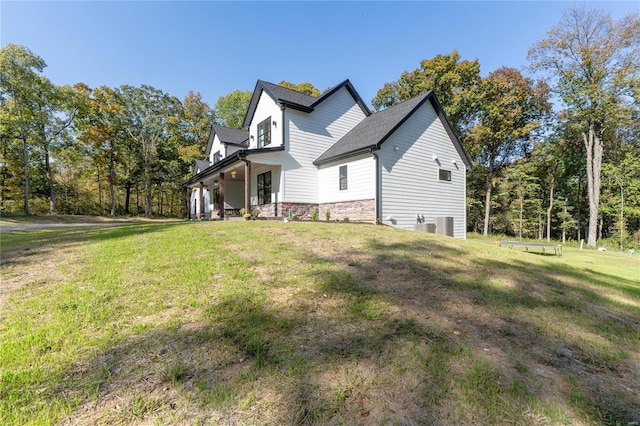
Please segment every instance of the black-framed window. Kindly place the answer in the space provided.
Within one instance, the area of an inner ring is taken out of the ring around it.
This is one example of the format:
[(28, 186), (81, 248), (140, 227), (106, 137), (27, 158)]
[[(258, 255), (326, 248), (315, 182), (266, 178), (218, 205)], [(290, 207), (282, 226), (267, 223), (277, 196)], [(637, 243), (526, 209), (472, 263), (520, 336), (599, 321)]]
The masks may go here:
[(348, 182), (347, 175), (347, 165), (343, 165), (345, 166), (340, 166), (339, 171), (339, 189), (342, 190), (347, 190), (348, 187), (347, 182)]
[(260, 148), (269, 145), (271, 142), (271, 117), (268, 117), (267, 119), (258, 124), (257, 128), (258, 148)]
[(220, 162), (222, 158), (221, 155), (220, 151), (217, 151), (215, 154), (214, 152), (213, 161), (214, 164)]
[(451, 180), (451, 170), (439, 169), (439, 174), (438, 176), (440, 181), (446, 181), (450, 182)]
[(270, 171), (258, 175), (257, 178), (258, 202), (259, 205), (271, 203), (271, 194), (272, 190), (271, 175)]

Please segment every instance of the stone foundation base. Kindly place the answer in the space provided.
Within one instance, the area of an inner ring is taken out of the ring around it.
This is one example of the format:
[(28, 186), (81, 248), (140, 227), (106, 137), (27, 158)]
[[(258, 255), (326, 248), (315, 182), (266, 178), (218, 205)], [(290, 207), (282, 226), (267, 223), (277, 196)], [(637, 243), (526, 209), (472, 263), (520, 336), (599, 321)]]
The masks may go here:
[(296, 218), (302, 220), (311, 220), (314, 209), (318, 209), (318, 218), (321, 222), (326, 220), (326, 212), (330, 209), (330, 220), (342, 221), (346, 219), (356, 221), (375, 221), (375, 199), (367, 199), (361, 200), (342, 202), (318, 204), (290, 203), (274, 203), (257, 206), (253, 206), (252, 209), (258, 208), (261, 211), (259, 217), (279, 217)]
[(348, 220), (359, 221), (375, 221), (375, 199), (369, 199), (365, 200), (361, 200), (344, 202), (320, 204), (319, 207), (319, 216), (320, 220), (326, 220), (326, 211), (330, 209), (330, 220), (337, 220), (342, 221), (348, 218)]

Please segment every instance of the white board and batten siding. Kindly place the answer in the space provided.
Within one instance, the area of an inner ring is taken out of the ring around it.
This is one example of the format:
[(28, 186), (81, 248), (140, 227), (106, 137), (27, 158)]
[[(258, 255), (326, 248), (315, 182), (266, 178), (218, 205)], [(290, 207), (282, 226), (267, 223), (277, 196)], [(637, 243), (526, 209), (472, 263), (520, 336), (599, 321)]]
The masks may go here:
[(319, 203), (318, 196), (319, 175), (317, 167), (312, 163), (317, 158), (354, 127), (366, 116), (346, 88), (342, 88), (315, 107), (313, 112), (307, 113), (291, 109), (286, 110), (288, 142), (286, 148), (290, 161), (283, 163), (283, 200), (287, 202), (312, 203)]
[(209, 156), (209, 162), (214, 165), (214, 157), (216, 152), (220, 152), (220, 161), (226, 158), (234, 153), (239, 150), (243, 149), (242, 147), (230, 145), (221, 142), (221, 141), (217, 134), (214, 137)]
[[(414, 229), (417, 215), (424, 216), (426, 222), (435, 223), (437, 217), (454, 217), (454, 237), (466, 239), (466, 168), (431, 104), (427, 101), (412, 116), (383, 143), (379, 152), (381, 189), (380, 202), (380, 217), (383, 223), (406, 229)], [(451, 181), (439, 181), (439, 169), (451, 171)]]
[(225, 144), (225, 149), (223, 153), (222, 151), (222, 159), (223, 159), (230, 156), (236, 152), (240, 150), (244, 149), (244, 148), (237, 146), (229, 145)]
[[(191, 196), (191, 204), (190, 202), (191, 210), (191, 214), (195, 216), (199, 214), (201, 206), (200, 205), (200, 188), (197, 188), (192, 191)], [(207, 214), (210, 212), (212, 207), (210, 198), (211, 198), (209, 190), (205, 188), (203, 192), (204, 198), (204, 213)]]
[(279, 106), (265, 91), (262, 91), (256, 107), (255, 112), (249, 127), (250, 138), (249, 140), (250, 144), (249, 148), (252, 149), (258, 148), (258, 138), (257, 129), (258, 125), (266, 119), (270, 117), (272, 122), (275, 121), (276, 125), (271, 124), (271, 143), (264, 148), (282, 146), (282, 135), (281, 126), (283, 125), (282, 120), (282, 113)]
[[(367, 154), (359, 156), (352, 157), (346, 160), (324, 164), (319, 167), (319, 182), (318, 191), (320, 204), (362, 200), (375, 198), (375, 160), (371, 154)], [(347, 189), (340, 191), (340, 167), (347, 165)]]
[(225, 155), (225, 151), (224, 147), (219, 138), (217, 135), (215, 135), (211, 146), (211, 150), (209, 156), (209, 162), (214, 165), (214, 156), (216, 152), (220, 152), (220, 154), (222, 158), (220, 159), (223, 159)]

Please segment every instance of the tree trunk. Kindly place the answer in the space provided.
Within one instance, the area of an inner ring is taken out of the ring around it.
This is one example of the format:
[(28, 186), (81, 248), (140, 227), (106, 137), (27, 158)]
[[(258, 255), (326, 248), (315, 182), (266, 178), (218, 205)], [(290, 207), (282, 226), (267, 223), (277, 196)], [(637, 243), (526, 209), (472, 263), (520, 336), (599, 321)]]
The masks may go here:
[(582, 192), (582, 178), (578, 176), (578, 194), (576, 198), (576, 229), (578, 233), (578, 237), (576, 241), (580, 241), (582, 236), (582, 231), (580, 223), (582, 218), (580, 207), (580, 201), (579, 197)]
[(524, 196), (525, 195), (521, 194), (520, 199), (520, 204), (519, 231), (519, 237), (520, 241), (522, 239), (523, 219), (523, 200)]
[(50, 197), (50, 214), (55, 214), (57, 209), (56, 206), (56, 200), (53, 180), (52, 171), (50, 163), (49, 151), (47, 147), (44, 148), (45, 160), (45, 172), (47, 179), (49, 187)]
[(151, 171), (147, 168), (145, 168), (144, 175), (144, 192), (145, 212), (145, 216), (152, 216), (152, 199), (151, 176)]
[(551, 240), (550, 236), (551, 234), (551, 220), (554, 198), (554, 178), (552, 177), (550, 190), (549, 201), (549, 206), (547, 210), (547, 241)]
[(600, 191), (601, 170), (603, 150), (602, 141), (600, 137), (599, 127), (598, 123), (590, 122), (588, 133), (582, 133), (587, 155), (586, 163), (588, 196), (589, 204), (589, 220), (587, 245), (591, 247), (596, 247), (597, 237), (598, 214)]
[(489, 232), (490, 217), (491, 199), (492, 184), (493, 170), (493, 161), (490, 161), (487, 180), (487, 184), (485, 202), (485, 211), (484, 224), (483, 235), (487, 236)]
[[(0, 173), (0, 211), (4, 211), (4, 205), (6, 185), (5, 183), (6, 179), (6, 172), (8, 166), (6, 162), (2, 162), (0, 165), (1, 168)], [(6, 161), (7, 155), (7, 143), (3, 143), (3, 154), (2, 158)]]
[(604, 219), (601, 215), (598, 222), (599, 223), (598, 230), (598, 235), (597, 239), (600, 240), (603, 238)]
[(23, 209), (25, 214), (29, 214), (29, 177), (28, 154), (28, 150), (27, 137), (23, 132), (22, 136), (23, 144), (23, 155), (24, 167), (23, 171), (24, 179), (24, 202)]
[(564, 244), (566, 241), (566, 222), (567, 212), (567, 208), (566, 203), (563, 207), (563, 214), (562, 233), (562, 243)]
[(620, 221), (620, 250), (623, 251), (624, 249), (624, 230), (625, 226), (624, 221), (624, 196), (623, 187), (621, 183), (620, 187), (621, 191), (621, 200)]
[(544, 226), (541, 213), (538, 213), (538, 239), (541, 240), (543, 239), (543, 231)]
[(126, 214), (130, 214), (130, 205), (131, 191), (132, 185), (130, 179), (127, 179), (125, 186), (125, 212)]
[(110, 154), (109, 173), (109, 180), (110, 202), (110, 216), (115, 216), (115, 187), (114, 183), (115, 177), (115, 165), (114, 156)]
[(102, 192), (102, 188), (100, 174), (100, 169), (98, 165), (97, 167), (97, 181), (98, 185), (99, 205), (99, 210), (101, 214), (102, 212), (102, 207), (103, 201)]

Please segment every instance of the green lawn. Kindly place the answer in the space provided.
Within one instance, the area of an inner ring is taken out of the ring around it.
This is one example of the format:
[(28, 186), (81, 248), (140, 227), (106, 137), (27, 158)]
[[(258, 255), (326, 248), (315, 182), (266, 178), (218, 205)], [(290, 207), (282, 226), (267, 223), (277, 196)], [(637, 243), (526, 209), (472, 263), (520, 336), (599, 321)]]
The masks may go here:
[(484, 240), (464, 241), (370, 225), (259, 221), (237, 222), (149, 222), (98, 228), (73, 228), (7, 232), (0, 235), (2, 255), (0, 306), (0, 425), (65, 423), (84, 424), (477, 424), (632, 424), (640, 419), (640, 256), (565, 247), (563, 257), (548, 256), (495, 246)]

